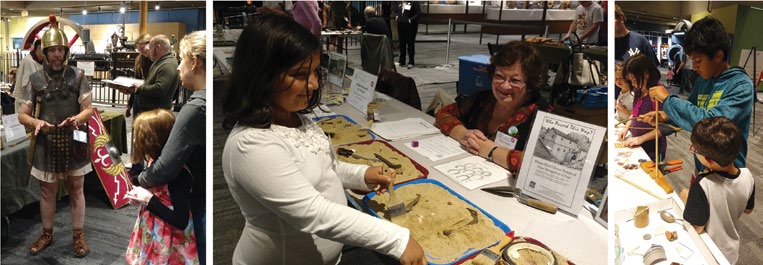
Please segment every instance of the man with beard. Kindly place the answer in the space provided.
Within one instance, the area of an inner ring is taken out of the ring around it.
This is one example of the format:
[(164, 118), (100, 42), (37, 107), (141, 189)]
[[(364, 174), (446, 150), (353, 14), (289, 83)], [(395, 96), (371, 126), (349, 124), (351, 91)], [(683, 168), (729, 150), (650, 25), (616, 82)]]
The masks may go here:
[(42, 35), (42, 48), (46, 61), (41, 69), (30, 76), (24, 97), (20, 99), (22, 105), (19, 115), (20, 122), (29, 128), (33, 129), (34, 141), (30, 149), (32, 153), (31, 174), (40, 181), (40, 209), (43, 228), (43, 232), (30, 247), (30, 255), (36, 255), (52, 244), (53, 227), (56, 208), (56, 196), (59, 185), (57, 181), (64, 181), (69, 194), (72, 218), (74, 255), (81, 258), (90, 253), (84, 235), (85, 198), (83, 192), (84, 175), (92, 171), (87, 143), (75, 139), (75, 135), (86, 137), (87, 123), (92, 114), (91, 91), (88, 80), (84, 75), (84, 71), (66, 64), (69, 53), (68, 41), (63, 31), (59, 28), (54, 16), (50, 15), (51, 27)]

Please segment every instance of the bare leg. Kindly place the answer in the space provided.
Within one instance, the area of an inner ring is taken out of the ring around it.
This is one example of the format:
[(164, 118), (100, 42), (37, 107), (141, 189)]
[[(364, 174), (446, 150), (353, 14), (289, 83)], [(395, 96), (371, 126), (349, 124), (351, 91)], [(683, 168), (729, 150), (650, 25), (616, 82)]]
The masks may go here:
[(68, 176), (68, 179), (66, 183), (69, 194), (70, 201), (70, 205), (72, 217), (72, 227), (77, 228), (82, 228), (84, 224), (85, 206), (85, 200), (83, 190), (84, 176)]
[(56, 196), (58, 188), (58, 183), (51, 183), (40, 181), (40, 193), (41, 197), (40, 204), (40, 210), (43, 227), (45, 229), (52, 229), (54, 224), (54, 220), (56, 207)]

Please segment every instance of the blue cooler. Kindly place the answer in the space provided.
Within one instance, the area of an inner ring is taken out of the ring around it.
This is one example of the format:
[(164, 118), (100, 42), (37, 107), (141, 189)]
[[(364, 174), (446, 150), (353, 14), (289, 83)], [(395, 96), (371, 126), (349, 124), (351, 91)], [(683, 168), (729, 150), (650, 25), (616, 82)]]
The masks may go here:
[(576, 96), (575, 100), (580, 107), (587, 108), (606, 108), (608, 103), (607, 89), (606, 85), (602, 87), (597, 87), (586, 89), (581, 89), (576, 91)]
[(471, 55), (469, 56), (464, 56), (458, 57), (459, 61), (459, 78), (457, 90), (459, 95), (468, 96), (478, 91), (487, 90), (492, 89), (492, 81), (487, 72), (487, 68), (489, 64), (490, 56), (486, 55)]

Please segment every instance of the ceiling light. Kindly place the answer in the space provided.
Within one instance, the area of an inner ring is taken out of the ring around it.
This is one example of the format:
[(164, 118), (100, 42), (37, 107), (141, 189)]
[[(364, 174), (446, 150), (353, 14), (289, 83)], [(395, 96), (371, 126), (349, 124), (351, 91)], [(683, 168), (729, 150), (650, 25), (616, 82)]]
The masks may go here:
[(86, 8), (83, 8), (82, 11), (82, 15), (87, 15), (88, 12)]
[(28, 11), (26, 9), (22, 9), (21, 14), (22, 17), (24, 17), (28, 16)]
[(120, 7), (119, 11), (121, 12), (119, 13), (125, 13), (125, 9), (126, 10), (124, 2), (123, 2)]
[(159, 10), (160, 8), (159, 2), (157, 1), (155, 6), (155, 10)]

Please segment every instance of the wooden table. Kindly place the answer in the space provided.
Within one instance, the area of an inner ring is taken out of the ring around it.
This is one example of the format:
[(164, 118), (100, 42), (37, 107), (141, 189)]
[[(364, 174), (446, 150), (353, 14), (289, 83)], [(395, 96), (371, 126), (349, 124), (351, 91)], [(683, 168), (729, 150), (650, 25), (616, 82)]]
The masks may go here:
[[(412, 150), (407, 144), (412, 140), (428, 138), (432, 135), (403, 140), (388, 142), (393, 146), (426, 168), (429, 172), (428, 178), (439, 181), (505, 223), (514, 231), (516, 236), (532, 237), (544, 243), (554, 250), (562, 254), (577, 264), (607, 264), (607, 230), (595, 221), (588, 210), (581, 208), (577, 217), (560, 212), (553, 215), (530, 207), (518, 202), (516, 198), (501, 197), (484, 192), (479, 189), (469, 190), (453, 181), (433, 167), (433, 166), (465, 158), (472, 154), (462, 154), (446, 159), (434, 162)], [(399, 101), (390, 98), (378, 108), (382, 118), (382, 122), (399, 120), (407, 118), (422, 118), (430, 123), (434, 123), (434, 118)], [(346, 103), (342, 105), (330, 107), (333, 112), (345, 115), (356, 121), (365, 121), (365, 115)], [(508, 185), (505, 181), (500, 181), (484, 187), (503, 186)], [(363, 197), (353, 195), (355, 199)]]

